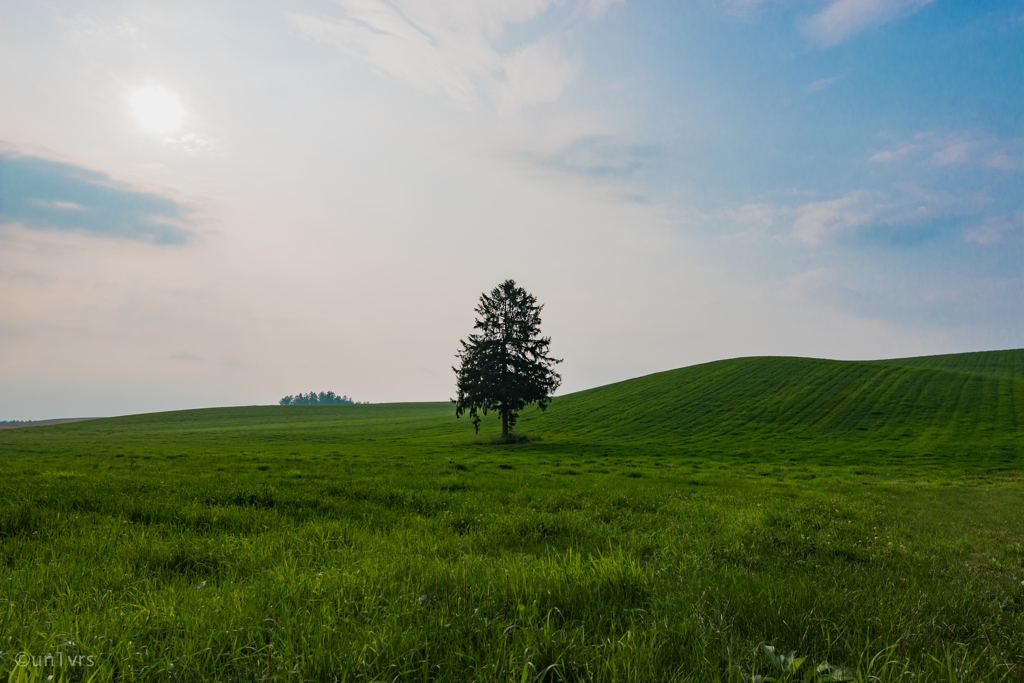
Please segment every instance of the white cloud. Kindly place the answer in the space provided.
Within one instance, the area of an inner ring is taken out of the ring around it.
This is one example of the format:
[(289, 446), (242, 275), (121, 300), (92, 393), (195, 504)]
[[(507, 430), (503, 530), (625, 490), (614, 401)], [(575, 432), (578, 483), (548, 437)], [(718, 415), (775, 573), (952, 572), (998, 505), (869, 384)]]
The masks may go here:
[(727, 224), (731, 223), (742, 229), (737, 232), (722, 235), (723, 239), (734, 242), (748, 243), (779, 236), (778, 230), (786, 230), (800, 242), (813, 245), (820, 244), (831, 234), (841, 227), (853, 227), (864, 223), (871, 212), (863, 207), (869, 204), (864, 195), (871, 194), (867, 191), (859, 191), (835, 200), (807, 203), (798, 207), (769, 203), (755, 203), (721, 211), (716, 215)]
[[(910, 15), (934, 0), (829, 0), (825, 3), (788, 0), (701, 0), (704, 4), (712, 6), (741, 19), (750, 19), (763, 7), (771, 5), (788, 5), (827, 4), (825, 8), (798, 22), (798, 26), (806, 36), (823, 47), (832, 46), (868, 28)], [(835, 80), (823, 79), (810, 85), (820, 84), (819, 90)], [(816, 89), (808, 87), (808, 91), (812, 92)]]
[(781, 237), (787, 233), (798, 242), (810, 246), (821, 245), (845, 233), (867, 226), (877, 225), (892, 226), (911, 225), (946, 216), (959, 216), (977, 214), (988, 202), (986, 196), (966, 193), (956, 194), (924, 190), (915, 186), (903, 186), (888, 192), (875, 189), (862, 189), (849, 192), (838, 198), (808, 202), (795, 206), (766, 203), (751, 204), (718, 212), (720, 220), (740, 226), (741, 231), (724, 236), (729, 240), (749, 241), (759, 238)]
[(818, 291), (825, 286), (838, 282), (840, 275), (838, 269), (829, 267), (817, 267), (782, 280), (777, 283), (780, 296), (788, 303), (793, 304), (811, 300)]
[(911, 140), (898, 142), (893, 148), (879, 151), (870, 156), (870, 160), (877, 163), (886, 163), (913, 160), (936, 166), (961, 165), (981, 165), (1001, 170), (1016, 170), (1024, 166), (1024, 138), (1004, 140), (975, 131), (942, 132), (938, 131), (922, 131), (915, 134)]
[(69, 37), (78, 42), (83, 43), (114, 45), (137, 41), (138, 35), (138, 26), (123, 18), (109, 19), (99, 19), (84, 13), (79, 13), (72, 16), (67, 16), (57, 11), (54, 16), (65, 28)]
[(1018, 212), (1013, 216), (989, 216), (980, 224), (967, 229), (963, 233), (964, 241), (973, 242), (985, 245), (1001, 243), (1013, 232), (1024, 226), (1024, 212)]
[(755, 225), (759, 225), (767, 227), (771, 227), (775, 222), (779, 216), (780, 208), (770, 203), (760, 203), (741, 206), (735, 213), (734, 218), (739, 224)]
[(830, 77), (819, 79), (809, 84), (805, 87), (804, 91), (808, 93), (817, 92), (822, 90), (842, 79), (843, 75), (838, 75)]
[(564, 57), (551, 40), (542, 40), (519, 48), (513, 55), (505, 59), (503, 65), (506, 79), (500, 87), (499, 106), (504, 111), (515, 111), (525, 106), (556, 101), (578, 72), (578, 64)]
[(51, 208), (75, 211), (82, 211), (86, 210), (84, 207), (77, 203), (73, 202), (52, 200), (53, 201), (41, 200), (29, 200), (34, 204)]
[(444, 95), (458, 102), (467, 103), (475, 100), (477, 95), (472, 81), (497, 63), (494, 55), (482, 50), (474, 59), (466, 59), (464, 55), (446, 53), (445, 47), (433, 44), (431, 37), (415, 28), (393, 10), (382, 3), (373, 3), (379, 6), (372, 11), (351, 13), (356, 21), (345, 19), (329, 21), (320, 18), (292, 13), (285, 13), (293, 25), (310, 38), (335, 45), (375, 70), (395, 78), (428, 93)]
[(989, 167), (1001, 170), (1020, 170), (1024, 164), (1024, 140), (1018, 139), (1008, 143), (1004, 147), (990, 151), (984, 158), (984, 164)]
[(903, 160), (913, 153), (918, 148), (914, 144), (908, 143), (904, 143), (891, 150), (884, 150), (877, 152), (870, 157), (870, 161), (881, 163), (885, 163)]
[(973, 149), (976, 145), (970, 142), (958, 142), (949, 145), (937, 150), (933, 153), (931, 158), (932, 162), (938, 165), (959, 164), (964, 164), (969, 163), (973, 155)]
[(839, 199), (807, 203), (793, 210), (795, 217), (792, 227), (792, 236), (806, 245), (817, 245), (844, 232), (868, 225), (907, 226), (942, 217), (977, 214), (990, 201), (984, 194), (964, 193), (956, 194), (938, 191), (930, 191), (914, 186), (903, 186), (893, 193), (876, 190), (858, 190), (850, 192)]
[(805, 22), (802, 28), (806, 34), (822, 46), (834, 45), (863, 30), (915, 12), (922, 7), (928, 4), (933, 0), (834, 0), (828, 7)]
[(212, 142), (201, 137), (193, 133), (185, 133), (180, 135), (164, 137), (162, 141), (165, 146), (179, 150), (187, 154), (194, 155), (209, 153), (215, 150), (216, 146)]
[(789, 207), (782, 207), (769, 203), (757, 203), (742, 206), (737, 209), (728, 209), (720, 213), (721, 218), (728, 222), (734, 223), (742, 228), (737, 232), (722, 235), (722, 239), (729, 242), (750, 243), (769, 237), (771, 228), (783, 217)]
[(581, 8), (588, 17), (595, 20), (603, 16), (612, 5), (619, 4), (625, 4), (625, 0), (584, 0), (581, 4)]
[(852, 228), (873, 222), (882, 214), (892, 207), (887, 204), (888, 196), (882, 192), (870, 190), (859, 190), (850, 193), (839, 199), (808, 203), (796, 209), (796, 216), (792, 226), (792, 235), (803, 244), (814, 245), (822, 243), (825, 239), (842, 230)]
[[(556, 101), (576, 74), (580, 65), (562, 54), (555, 37), (549, 35), (527, 44), (521, 44), (511, 54), (501, 55), (492, 44), (502, 36), (506, 24), (520, 23), (536, 18), (554, 4), (554, 0), (497, 1), (474, 3), (452, 0), (426, 3), (403, 0), (388, 3), (383, 0), (335, 0), (345, 13), (343, 17), (325, 18), (286, 11), (285, 16), (296, 29), (310, 39), (335, 45), (372, 69), (427, 93), (446, 97), (463, 105), (471, 105), (485, 99), (493, 100), (503, 111), (514, 111), (525, 106)], [(616, 0), (581, 0), (577, 6), (578, 12), (593, 19), (600, 18)]]
[(767, 4), (771, 0), (704, 0), (705, 4), (717, 7), (735, 16), (743, 18), (747, 17), (754, 13), (760, 6)]

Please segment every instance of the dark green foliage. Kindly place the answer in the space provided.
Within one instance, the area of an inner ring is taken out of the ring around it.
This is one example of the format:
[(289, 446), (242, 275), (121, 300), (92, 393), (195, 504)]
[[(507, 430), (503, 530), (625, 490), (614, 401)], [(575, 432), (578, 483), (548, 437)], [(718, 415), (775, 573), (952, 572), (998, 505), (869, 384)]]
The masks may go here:
[(279, 400), (279, 405), (353, 405), (358, 403), (346, 396), (338, 396), (332, 391), (318, 393), (312, 392), (305, 394), (300, 393), (295, 396), (289, 395)]
[(550, 337), (540, 336), (540, 312), (544, 306), (536, 304), (536, 298), (511, 280), (507, 280), (487, 294), (483, 294), (475, 311), (480, 317), (475, 321), (474, 329), (480, 330), (480, 334), (469, 334), (468, 341), (460, 340), (462, 348), (458, 353), (459, 367), (453, 369), (457, 376), (456, 418), (468, 410), (478, 434), (480, 422), (479, 412), (498, 411), (502, 421), (502, 438), (509, 439), (509, 429), (514, 428), (520, 411), (534, 403), (543, 411), (550, 402), (552, 394), (561, 383), (560, 375), (552, 368), (562, 361), (548, 356)]
[[(213, 409), (133, 416), (0, 432), (0, 681), (113, 681), (733, 681), (824, 681), (836, 671), (867, 683), (1024, 680), (1024, 379), (1004, 373), (897, 361), (868, 363), (762, 358), (725, 361), (655, 375), (554, 399), (555, 411), (524, 410), (519, 428), (536, 437), (522, 444), (479, 445), (459, 428), (448, 403)], [(62, 647), (96, 658), (93, 668), (13, 667), (14, 654), (58, 652)], [(975, 368), (992, 368), (988, 354), (969, 354)]]

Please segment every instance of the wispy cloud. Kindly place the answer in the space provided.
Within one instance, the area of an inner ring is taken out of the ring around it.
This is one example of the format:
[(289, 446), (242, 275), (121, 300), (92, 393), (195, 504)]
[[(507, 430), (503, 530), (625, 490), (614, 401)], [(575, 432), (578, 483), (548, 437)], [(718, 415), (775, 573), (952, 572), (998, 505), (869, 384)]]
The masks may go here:
[(530, 105), (553, 102), (559, 98), (567, 85), (572, 81), (578, 70), (578, 64), (565, 57), (551, 39), (544, 39), (538, 42), (521, 47), (511, 56), (502, 61), (506, 79), (500, 86), (499, 107), (505, 112), (513, 112)]
[(755, 203), (741, 206), (736, 209), (726, 209), (718, 213), (718, 217), (727, 224), (733, 224), (741, 229), (721, 235), (722, 239), (729, 242), (747, 244), (758, 242), (771, 237), (774, 226), (781, 221), (791, 218), (790, 208), (770, 203)]
[(778, 283), (780, 295), (790, 303), (797, 303), (810, 299), (819, 294), (820, 290), (829, 285), (834, 285), (840, 278), (840, 273), (837, 268), (823, 267), (817, 267), (784, 279)]
[(807, 93), (811, 93), (820, 91), (832, 85), (843, 78), (842, 74), (830, 77), (816, 80), (807, 85), (803, 90)]
[(931, 221), (974, 215), (983, 210), (990, 200), (981, 193), (954, 193), (924, 189), (910, 185), (888, 191), (874, 190), (858, 190), (850, 192), (838, 199), (807, 203), (795, 208), (791, 235), (805, 245), (817, 245), (851, 231), (867, 227), (880, 227), (896, 228), (926, 225)]
[(875, 222), (881, 217), (892, 212), (894, 207), (886, 193), (873, 190), (857, 190), (837, 199), (808, 203), (795, 209), (795, 218), (792, 224), (792, 235), (800, 242), (810, 245), (817, 245), (839, 232)]
[(863, 30), (914, 13), (933, 0), (834, 0), (829, 6), (806, 21), (802, 27), (806, 35), (822, 46), (834, 45)]
[(138, 27), (129, 20), (123, 18), (103, 20), (82, 12), (72, 15), (68, 15), (58, 11), (53, 14), (59, 23), (63, 25), (69, 37), (79, 43), (104, 44), (108, 45), (130, 43), (138, 41)]
[(989, 216), (980, 224), (971, 227), (964, 230), (963, 235), (965, 241), (974, 242), (985, 245), (1004, 243), (1010, 236), (1024, 228), (1024, 212), (1018, 212), (1011, 216)]
[(741, 18), (745, 18), (751, 15), (759, 8), (764, 5), (769, 4), (772, 0), (703, 0), (705, 4), (716, 7), (728, 13)]
[[(825, 8), (812, 15), (797, 22), (804, 35), (822, 47), (835, 45), (862, 31), (912, 14), (934, 0), (829, 0), (826, 4)], [(789, 0), (703, 0), (705, 4), (711, 5), (729, 14), (742, 19), (750, 18), (762, 9), (774, 5), (803, 5), (808, 4)], [(824, 78), (822, 87), (831, 84)]]
[(105, 174), (80, 167), (36, 157), (0, 153), (0, 224), (17, 223), (33, 229), (77, 230), (98, 234), (168, 244), (185, 242), (189, 235), (186, 227), (189, 222), (188, 212), (182, 204), (166, 196), (137, 190), (114, 180)]
[(581, 9), (588, 17), (595, 20), (601, 18), (608, 10), (612, 6), (618, 4), (625, 4), (625, 0), (587, 0), (580, 4)]
[(938, 131), (923, 131), (915, 134), (911, 139), (897, 142), (888, 149), (879, 150), (870, 157), (871, 162), (888, 163), (907, 161), (915, 161), (937, 166), (956, 165), (980, 165), (1001, 170), (1016, 170), (1024, 167), (1024, 138), (1004, 140), (975, 131), (942, 132)]
[[(292, 12), (284, 13), (292, 26), (309, 39), (332, 44), (374, 70), (427, 93), (446, 97), (466, 106), (489, 100), (505, 111), (556, 100), (576, 75), (580, 64), (564, 54), (554, 36), (545, 36), (534, 42), (519, 45), (509, 54), (500, 54), (493, 45), (503, 34), (505, 26), (533, 19), (551, 7), (554, 0), (530, 0), (512, 3), (468, 3), (452, 0), (428, 3), (400, 0), (389, 3), (382, 0), (336, 0), (343, 16), (321, 17)], [(593, 19), (599, 18), (616, 0), (587, 0), (577, 3), (577, 12)]]
[(625, 143), (611, 136), (595, 136), (580, 137), (553, 153), (528, 155), (531, 161), (542, 167), (593, 178), (629, 179), (650, 166), (661, 155), (661, 151), (657, 146)]
[(52, 200), (42, 200), (36, 199), (31, 201), (35, 204), (44, 207), (64, 210), (81, 211), (85, 210), (85, 208), (79, 204), (72, 202)]
[(217, 151), (217, 146), (209, 140), (203, 138), (194, 133), (183, 133), (183, 134), (168, 136), (164, 137), (162, 141), (165, 146), (175, 149), (189, 155), (196, 155), (205, 154)]
[(468, 103), (477, 100), (475, 81), (484, 77), (498, 67), (498, 58), (479, 32), (460, 44), (449, 36), (441, 36), (438, 41), (406, 20), (398, 11), (382, 2), (350, 3), (342, 4), (348, 13), (345, 18), (327, 19), (288, 12), (284, 13), (294, 27), (311, 39), (332, 44), (375, 70), (430, 94), (444, 95), (459, 102)]
[(848, 192), (837, 198), (792, 205), (765, 203), (750, 204), (720, 212), (721, 219), (741, 228), (740, 232), (729, 235), (729, 239), (748, 239), (755, 236), (786, 236), (806, 246), (818, 246), (865, 228), (879, 227), (896, 228), (926, 224), (930, 221), (974, 215), (983, 209), (987, 202), (985, 197), (973, 194), (957, 194), (925, 190), (911, 185), (889, 191), (874, 189), (861, 189)]

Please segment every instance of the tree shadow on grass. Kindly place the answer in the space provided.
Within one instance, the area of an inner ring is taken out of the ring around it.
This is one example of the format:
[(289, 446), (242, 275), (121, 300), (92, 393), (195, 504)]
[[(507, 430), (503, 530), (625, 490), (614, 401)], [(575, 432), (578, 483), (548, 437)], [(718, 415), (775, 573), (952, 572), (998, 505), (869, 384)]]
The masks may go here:
[(534, 443), (540, 440), (540, 436), (517, 433), (510, 433), (506, 438), (499, 434), (486, 437), (479, 437), (472, 440), (473, 445), (504, 445), (515, 444)]

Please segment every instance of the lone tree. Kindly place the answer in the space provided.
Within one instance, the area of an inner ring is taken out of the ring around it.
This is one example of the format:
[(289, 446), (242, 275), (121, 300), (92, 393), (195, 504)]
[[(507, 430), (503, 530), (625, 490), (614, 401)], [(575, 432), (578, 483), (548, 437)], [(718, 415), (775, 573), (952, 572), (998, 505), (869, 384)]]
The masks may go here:
[(511, 280), (507, 280), (491, 291), (490, 295), (483, 293), (475, 310), (479, 316), (473, 327), (481, 333), (468, 335), (468, 341), (460, 340), (462, 348), (456, 355), (461, 365), (456, 369), (458, 397), (455, 401), (457, 418), (468, 411), (478, 434), (480, 424), (479, 411), (486, 415), (490, 409), (499, 412), (502, 418), (502, 437), (507, 439), (521, 410), (532, 403), (545, 410), (562, 379), (553, 367), (563, 361), (547, 356), (551, 338), (540, 336), (540, 315), (543, 305), (537, 305), (536, 298)]

